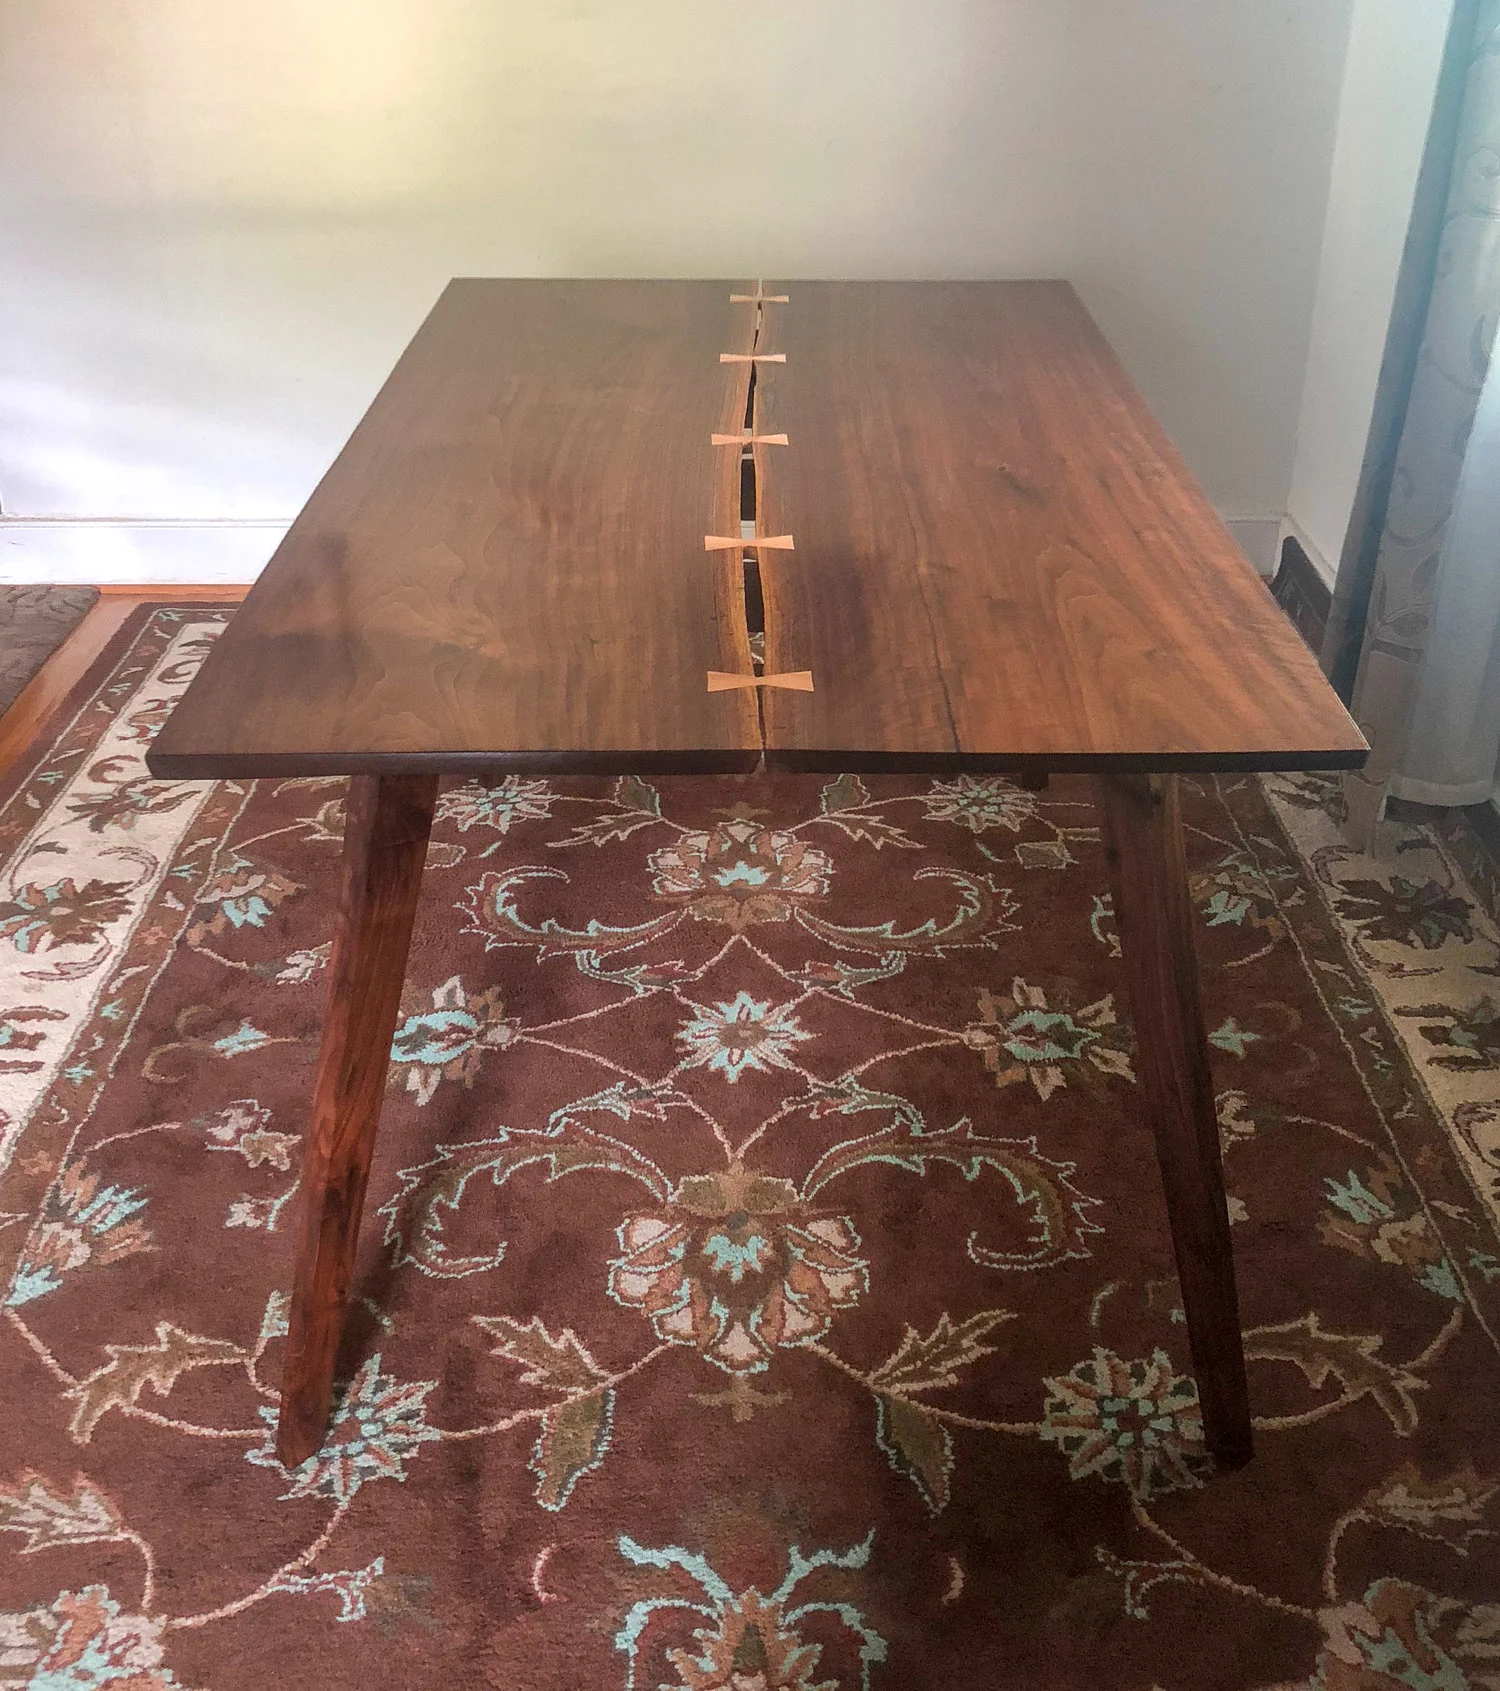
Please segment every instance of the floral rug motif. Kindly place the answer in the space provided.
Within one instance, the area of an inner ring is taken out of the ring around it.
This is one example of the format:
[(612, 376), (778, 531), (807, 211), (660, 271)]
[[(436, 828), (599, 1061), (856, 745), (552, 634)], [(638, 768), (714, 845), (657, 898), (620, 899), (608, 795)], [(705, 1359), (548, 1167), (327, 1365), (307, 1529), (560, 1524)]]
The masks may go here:
[(398, 1027), (332, 1427), (318, 1455), (288, 1473), (271, 1445), (300, 1161), (333, 915), (345, 786), (330, 778), (205, 785), (150, 780), (141, 755), (225, 619), (199, 607), (142, 611), (0, 794), (0, 1402), (0, 1687), (41, 1691), (456, 1686), (528, 1691), (963, 1691), (1001, 1687), (1461, 1691), (1500, 1684), (1500, 946), (1437, 840), (1412, 829), (1382, 861), (1352, 858), (1331, 821), (1332, 785), (1309, 777), (1186, 782), (1188, 849), (1257, 1429), (1256, 1461), (1220, 1476), (1205, 1451), (1088, 783), (1029, 794), (998, 778), (505, 780), (443, 789)]

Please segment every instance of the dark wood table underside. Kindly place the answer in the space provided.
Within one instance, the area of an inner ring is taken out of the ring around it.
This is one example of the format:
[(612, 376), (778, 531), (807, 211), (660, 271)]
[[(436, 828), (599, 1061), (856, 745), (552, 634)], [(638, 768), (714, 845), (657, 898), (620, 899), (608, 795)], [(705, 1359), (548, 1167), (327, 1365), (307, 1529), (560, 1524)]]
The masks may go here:
[[(1208, 1445), (1224, 1466), (1249, 1459), (1252, 1434), (1212, 1084), (1199, 1005), (1176, 773), (1358, 766), (1365, 743), (1065, 283), (463, 282), (451, 283), (156, 739), (146, 762), (160, 779), (351, 774), (339, 912), (303, 1179), (305, 1196), (283, 1374), (278, 1451), (289, 1467), (316, 1453), (326, 1428), (363, 1200), (440, 774), (710, 772), (751, 770), (1093, 772), (1129, 992)], [(757, 577), (764, 616), (764, 676), (752, 660), (741, 510), (741, 434), (752, 432)], [(763, 684), (713, 690), (713, 674)]]

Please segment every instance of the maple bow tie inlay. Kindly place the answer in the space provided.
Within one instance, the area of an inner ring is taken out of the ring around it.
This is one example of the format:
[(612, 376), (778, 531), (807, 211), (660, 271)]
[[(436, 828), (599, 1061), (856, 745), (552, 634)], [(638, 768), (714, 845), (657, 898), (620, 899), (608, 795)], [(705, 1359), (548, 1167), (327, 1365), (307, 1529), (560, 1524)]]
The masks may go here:
[(707, 691), (714, 692), (760, 687), (775, 688), (808, 692), (814, 691), (811, 671), (788, 672), (761, 676), (709, 671), (707, 675)]
[(704, 537), (705, 551), (713, 551), (758, 548), (790, 551), (794, 549), (793, 535), (776, 536), (732, 537), (708, 535)]

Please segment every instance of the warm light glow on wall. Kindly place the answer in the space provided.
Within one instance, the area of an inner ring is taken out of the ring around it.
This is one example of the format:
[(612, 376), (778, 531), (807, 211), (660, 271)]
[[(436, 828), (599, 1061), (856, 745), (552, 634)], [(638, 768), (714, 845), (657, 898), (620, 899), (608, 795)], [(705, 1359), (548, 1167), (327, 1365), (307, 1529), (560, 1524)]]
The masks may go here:
[(1271, 5), (1252, 0), (474, 0), (0, 0), (0, 491), (9, 519), (287, 519), (297, 510), (449, 275), (1071, 276), (1228, 515), (1258, 516), (1281, 508), (1294, 432), (1350, 0)]
[(135, 6), (142, 118), (155, 190), (165, 200), (260, 203), (355, 212), (368, 205), (406, 200), (441, 183), (449, 152), (446, 140), (454, 115), (444, 82), (455, 72), (430, 9), (395, 0), (264, 0), (234, 8), (189, 0)]

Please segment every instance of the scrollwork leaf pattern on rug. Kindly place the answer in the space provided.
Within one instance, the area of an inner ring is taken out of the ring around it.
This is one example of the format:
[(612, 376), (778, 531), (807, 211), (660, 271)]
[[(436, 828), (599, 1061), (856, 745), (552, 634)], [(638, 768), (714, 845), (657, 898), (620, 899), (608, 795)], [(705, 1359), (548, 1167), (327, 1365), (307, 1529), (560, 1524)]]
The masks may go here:
[(327, 973), (344, 789), (335, 777), (210, 784), (152, 782), (141, 755), (213, 641), (222, 612), (165, 608), (140, 615), (0, 796), (0, 1381), (11, 1455), (0, 1467), (0, 1683), (42, 1691), (507, 1685), (519, 1691), (855, 1691), (1021, 1687), (1493, 1688), (1499, 1682), (1500, 1114), (1496, 933), (1439, 838), (1413, 827), (1388, 859), (1358, 857), (1336, 831), (1336, 790), (1314, 776), (1183, 781), (1190, 879), (1260, 1454), (1243, 1474), (1217, 1474), (1205, 1446), (1096, 822), (1085, 782), (1060, 778), (1040, 794), (993, 775), (470, 780), (443, 788), (400, 1011), (330, 1429), (319, 1452), (289, 1473), (273, 1451), (300, 1160)]

